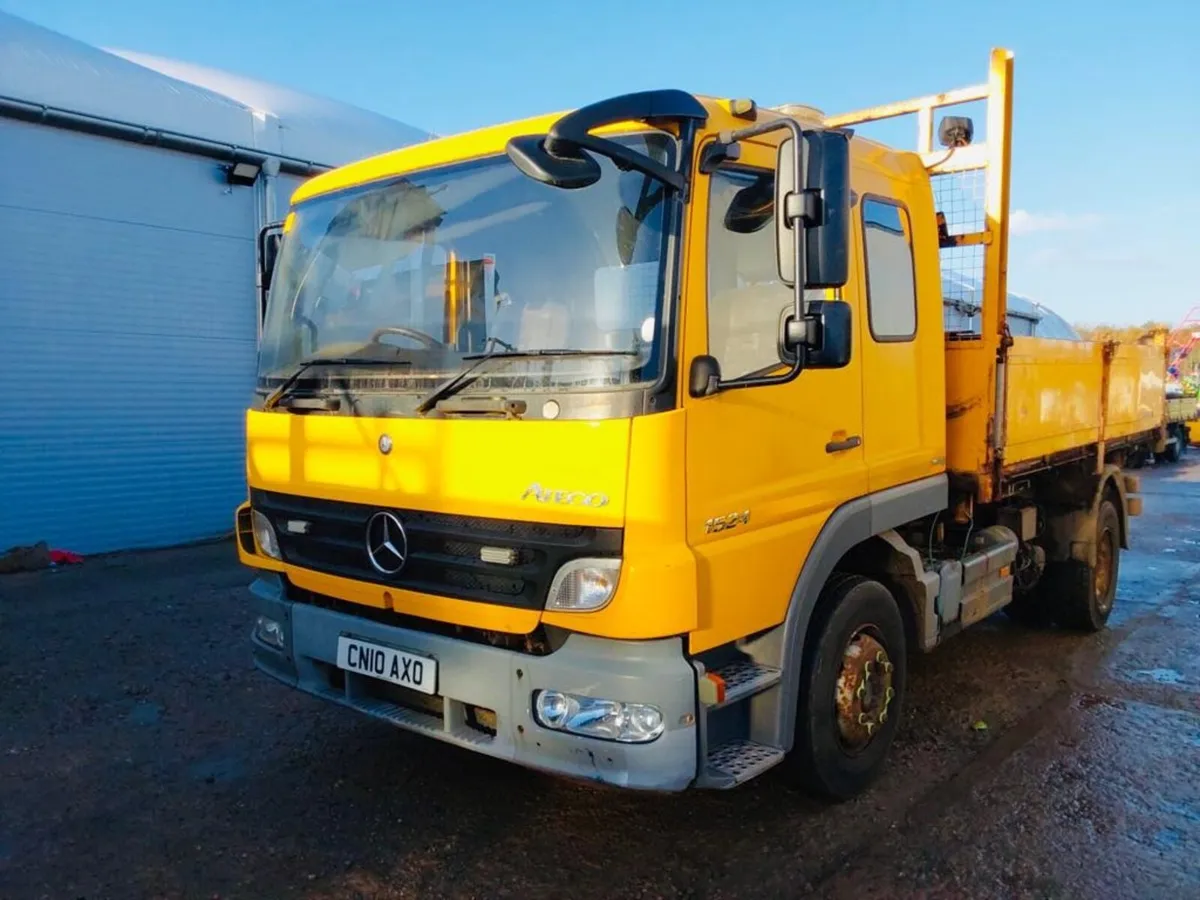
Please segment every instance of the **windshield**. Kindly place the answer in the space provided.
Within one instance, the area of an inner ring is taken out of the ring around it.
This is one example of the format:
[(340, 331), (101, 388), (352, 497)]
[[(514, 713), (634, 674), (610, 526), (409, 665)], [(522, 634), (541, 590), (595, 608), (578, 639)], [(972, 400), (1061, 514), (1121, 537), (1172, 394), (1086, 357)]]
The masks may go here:
[[(603, 177), (588, 188), (569, 190), (542, 184), (520, 173), (506, 157), (495, 157), (406, 176), (299, 204), (284, 242), (270, 292), (259, 355), (259, 392), (272, 391), (307, 361), (331, 356), (348, 360), (346, 367), (316, 366), (302, 374), (318, 388), (330, 377), (355, 391), (425, 392), (489, 352), (488, 378), (463, 391), (518, 378), (521, 390), (626, 385), (655, 380), (660, 362), (658, 339), (666, 238), (663, 227), (664, 186), (638, 172), (620, 172), (608, 159), (597, 157)], [(674, 138), (653, 131), (620, 139), (665, 164), (674, 164)], [(357, 360), (376, 363), (358, 379), (346, 379)], [(539, 357), (530, 352), (561, 351)]]

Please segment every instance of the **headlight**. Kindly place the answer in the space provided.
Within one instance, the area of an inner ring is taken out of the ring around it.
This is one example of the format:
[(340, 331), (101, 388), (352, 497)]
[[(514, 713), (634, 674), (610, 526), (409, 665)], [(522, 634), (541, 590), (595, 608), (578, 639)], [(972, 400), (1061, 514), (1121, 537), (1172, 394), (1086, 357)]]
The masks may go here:
[(604, 558), (590, 559), (586, 558), (571, 561), (563, 565), (556, 574), (549, 589), (546, 610), (571, 611), (594, 611), (602, 608), (610, 602), (616, 589), (621, 567), (621, 559)]
[(665, 726), (661, 710), (649, 704), (627, 703), (597, 698), (585, 697), (553, 690), (541, 690), (534, 694), (534, 715), (537, 722), (545, 728), (625, 743), (643, 743), (653, 741), (662, 734)]
[(286, 643), (285, 633), (282, 624), (276, 620), (263, 616), (257, 616), (255, 628), (255, 635), (261, 642), (280, 650), (285, 649)]
[(266, 556), (273, 559), (281, 560), (281, 554), (275, 530), (268, 518), (258, 510), (254, 510), (252, 514), (253, 529), (256, 541), (261, 552)]

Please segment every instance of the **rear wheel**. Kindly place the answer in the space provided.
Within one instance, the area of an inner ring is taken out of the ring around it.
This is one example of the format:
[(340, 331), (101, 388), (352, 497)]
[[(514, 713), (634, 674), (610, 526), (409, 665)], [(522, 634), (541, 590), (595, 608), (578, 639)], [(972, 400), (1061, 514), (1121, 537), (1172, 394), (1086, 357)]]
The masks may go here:
[(1183, 453), (1184, 443), (1184, 437), (1180, 429), (1177, 427), (1173, 429), (1172, 437), (1173, 439), (1165, 448), (1163, 456), (1168, 463), (1178, 463)]
[(1173, 464), (1178, 462), (1182, 455), (1183, 449), (1182, 445), (1183, 439), (1178, 425), (1169, 425), (1167, 431), (1167, 441), (1163, 451), (1154, 454), (1156, 462)]
[(1118, 513), (1112, 501), (1106, 499), (1101, 502), (1098, 514), (1094, 567), (1075, 559), (1057, 563), (1046, 572), (1051, 580), (1047, 586), (1048, 596), (1053, 598), (1055, 606), (1055, 618), (1063, 627), (1092, 632), (1101, 630), (1107, 622), (1113, 607), (1119, 574), (1120, 528)]
[(812, 622), (802, 668), (794, 748), (788, 758), (788, 768), (809, 791), (832, 800), (847, 800), (864, 790), (880, 773), (898, 724), (906, 680), (906, 647), (903, 621), (894, 596), (881, 583), (858, 576), (836, 576), (824, 589)]

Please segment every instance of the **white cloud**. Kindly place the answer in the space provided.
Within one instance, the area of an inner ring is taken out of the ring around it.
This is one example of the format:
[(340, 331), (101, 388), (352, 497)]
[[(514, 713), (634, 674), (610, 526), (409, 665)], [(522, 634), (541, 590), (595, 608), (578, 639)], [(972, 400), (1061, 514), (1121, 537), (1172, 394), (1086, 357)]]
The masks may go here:
[(1011, 211), (1009, 227), (1011, 235), (1022, 235), (1038, 232), (1075, 230), (1093, 227), (1103, 219), (1100, 215), (1093, 213), (1068, 214), (1062, 213), (1036, 213), (1021, 209)]

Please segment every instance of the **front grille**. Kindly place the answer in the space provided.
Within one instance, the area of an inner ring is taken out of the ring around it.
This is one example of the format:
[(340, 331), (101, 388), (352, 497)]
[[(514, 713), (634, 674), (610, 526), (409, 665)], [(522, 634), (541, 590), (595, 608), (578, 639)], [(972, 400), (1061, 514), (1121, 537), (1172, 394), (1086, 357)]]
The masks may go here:
[[(572, 558), (620, 556), (622, 529), (569, 526), (455, 515), (317, 499), (252, 489), (251, 505), (272, 520), (285, 562), (323, 573), (441, 596), (530, 609), (543, 609), (550, 580), (561, 565)], [(409, 550), (404, 567), (395, 575), (383, 575), (372, 566), (367, 552), (367, 523), (377, 512), (392, 512), (403, 525)], [(489, 563), (479, 557), (483, 547), (506, 548), (513, 552), (511, 564)], [(304, 534), (288, 529), (288, 522), (306, 522)]]

